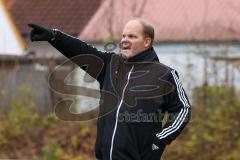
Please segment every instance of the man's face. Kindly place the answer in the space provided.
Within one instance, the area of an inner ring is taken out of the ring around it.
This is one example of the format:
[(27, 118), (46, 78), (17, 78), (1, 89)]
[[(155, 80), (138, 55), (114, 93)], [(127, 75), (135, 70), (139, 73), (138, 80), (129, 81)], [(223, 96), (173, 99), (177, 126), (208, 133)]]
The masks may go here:
[(143, 27), (141, 23), (140, 22), (136, 20), (131, 20), (133, 21), (129, 21), (125, 26), (123, 30), (122, 37), (120, 44), (121, 54), (122, 52), (123, 57), (128, 59), (128, 58), (132, 57), (149, 48), (151, 39), (149, 38), (144, 37), (143, 31)]

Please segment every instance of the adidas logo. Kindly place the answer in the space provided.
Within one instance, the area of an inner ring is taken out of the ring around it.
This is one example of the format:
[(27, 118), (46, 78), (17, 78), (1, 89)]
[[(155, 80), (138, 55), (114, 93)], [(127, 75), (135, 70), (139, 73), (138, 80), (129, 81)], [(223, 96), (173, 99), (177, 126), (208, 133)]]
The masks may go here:
[(152, 145), (152, 150), (158, 150), (159, 148), (157, 145), (153, 144)]

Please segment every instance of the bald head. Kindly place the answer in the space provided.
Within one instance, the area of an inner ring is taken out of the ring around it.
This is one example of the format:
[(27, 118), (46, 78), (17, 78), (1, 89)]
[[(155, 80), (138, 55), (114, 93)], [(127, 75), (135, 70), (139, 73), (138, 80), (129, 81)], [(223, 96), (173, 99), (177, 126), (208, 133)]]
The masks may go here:
[(152, 46), (152, 44), (154, 37), (154, 31), (153, 27), (143, 20), (139, 19), (135, 19), (128, 21), (123, 30), (121, 43), (122, 55), (127, 58), (133, 57), (134, 56), (146, 50)]
[(144, 37), (148, 37), (151, 38), (151, 45), (152, 45), (154, 38), (154, 28), (150, 23), (145, 20), (138, 18), (128, 21), (127, 25), (129, 23), (136, 23), (141, 24), (142, 28), (142, 32), (144, 36)]

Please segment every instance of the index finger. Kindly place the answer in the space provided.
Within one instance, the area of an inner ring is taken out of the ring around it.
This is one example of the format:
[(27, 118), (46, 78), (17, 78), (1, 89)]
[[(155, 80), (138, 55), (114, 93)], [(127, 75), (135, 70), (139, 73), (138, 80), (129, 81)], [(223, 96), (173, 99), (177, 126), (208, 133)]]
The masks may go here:
[(34, 24), (31, 23), (27, 25), (30, 27), (33, 28), (38, 28), (40, 27)]

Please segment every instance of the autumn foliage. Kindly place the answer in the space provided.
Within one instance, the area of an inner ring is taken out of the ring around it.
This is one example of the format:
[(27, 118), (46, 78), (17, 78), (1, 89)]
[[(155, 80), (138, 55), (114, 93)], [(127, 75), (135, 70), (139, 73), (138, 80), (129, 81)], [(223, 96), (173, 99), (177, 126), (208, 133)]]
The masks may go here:
[[(11, 108), (8, 112), (0, 112), (0, 158), (24, 159), (43, 160), (56, 160), (60, 159), (73, 160), (87, 160), (94, 159), (94, 146), (96, 134), (96, 121), (87, 122), (67, 122), (60, 120), (52, 113), (44, 116), (40, 116), (35, 109), (36, 107), (30, 100), (30, 90), (26, 89), (21, 89), (21, 96), (17, 98), (13, 98)], [(239, 96), (233, 88), (226, 86), (202, 86), (197, 88), (193, 91), (192, 100), (192, 115), (191, 122), (184, 130), (180, 137), (167, 147), (162, 159), (173, 160), (236, 160), (240, 159), (240, 119), (239, 121), (240, 109)]]

